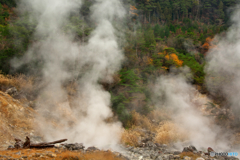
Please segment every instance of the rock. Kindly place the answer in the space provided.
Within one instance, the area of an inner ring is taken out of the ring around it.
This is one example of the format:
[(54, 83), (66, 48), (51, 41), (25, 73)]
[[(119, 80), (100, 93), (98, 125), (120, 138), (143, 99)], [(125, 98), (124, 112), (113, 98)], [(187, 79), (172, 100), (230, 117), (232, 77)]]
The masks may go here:
[(14, 149), (14, 146), (13, 145), (9, 145), (7, 149), (10, 150), (10, 149)]
[(210, 147), (208, 147), (207, 151), (208, 149), (208, 153), (213, 152), (215, 151)]
[(65, 146), (68, 150), (72, 151), (75, 150), (81, 150), (85, 148), (85, 145), (84, 147), (82, 143), (76, 143), (74, 144), (64, 144), (64, 148)]
[(53, 158), (57, 157), (57, 155), (53, 153), (48, 153), (47, 156)]
[(194, 150), (196, 154), (197, 153), (197, 149), (193, 146), (188, 146), (190, 147), (184, 147), (184, 148), (182, 152), (194, 152)]
[(174, 159), (180, 159), (180, 156), (178, 155), (174, 155)]
[(167, 148), (168, 147), (165, 143), (164, 145), (163, 143), (162, 148)]
[(143, 137), (141, 140), (142, 143), (148, 143), (146, 142), (151, 141), (151, 138), (149, 137)]
[(181, 152), (190, 152), (190, 151), (188, 147), (184, 147), (183, 151)]
[(169, 159), (172, 160), (174, 159), (174, 156), (173, 155), (169, 155)]
[(20, 158), (26, 159), (29, 157), (27, 156), (23, 156)]
[(156, 159), (158, 156), (159, 155), (151, 154), (150, 157), (152, 159)]
[(54, 147), (59, 148), (61, 148), (62, 145), (60, 144), (55, 144)]
[(91, 151), (89, 152), (95, 151), (99, 151), (99, 149), (93, 146), (92, 147), (88, 147), (86, 151)]
[(17, 155), (21, 155), (21, 154), (20, 150), (19, 152), (14, 153)]
[(193, 151), (197, 151), (197, 149), (193, 146), (192, 145), (188, 147), (189, 149)]
[(146, 143), (146, 146), (154, 149), (158, 147), (153, 143), (154, 142), (149, 141)]
[(159, 156), (154, 160), (162, 160), (164, 159), (160, 156)]
[(34, 153), (36, 154), (32, 157), (41, 157), (43, 155), (39, 153)]
[(17, 91), (16, 87), (11, 87), (13, 88), (9, 88), (8, 91), (7, 89), (5, 93), (10, 94), (8, 95), (14, 96), (18, 95), (18, 91)]
[(158, 147), (162, 147), (162, 145), (158, 143), (156, 143), (154, 144)]
[(129, 147), (127, 148), (129, 151), (133, 151), (134, 147)]
[(191, 157), (186, 156), (185, 155), (184, 160), (192, 160)]
[(182, 153), (179, 151), (175, 151), (174, 150), (173, 155), (180, 155)]
[(169, 159), (169, 155), (163, 155), (164, 160), (165, 159)]

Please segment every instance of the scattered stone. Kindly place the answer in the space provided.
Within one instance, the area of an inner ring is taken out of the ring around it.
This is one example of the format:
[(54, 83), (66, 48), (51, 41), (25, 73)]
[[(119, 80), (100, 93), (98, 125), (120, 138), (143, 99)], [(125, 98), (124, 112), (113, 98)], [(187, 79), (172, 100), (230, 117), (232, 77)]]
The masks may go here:
[(174, 150), (173, 155), (180, 155), (182, 153), (179, 151), (175, 151)]
[(191, 157), (186, 156), (185, 155), (184, 160), (192, 160)]
[(160, 156), (159, 156), (154, 160), (162, 160), (164, 159)]
[(150, 158), (155, 159), (159, 156), (158, 155), (152, 154), (151, 153)]
[(188, 147), (184, 147), (183, 151), (181, 152), (190, 152), (190, 151)]
[(210, 147), (208, 147), (207, 151), (208, 149), (208, 153), (213, 152), (215, 151)]
[(174, 155), (174, 159), (180, 159), (180, 156), (178, 155)]
[(191, 146), (193, 145), (189, 146), (189, 150), (196, 151), (198, 150), (193, 146)]
[(5, 94), (6, 93), (12, 96), (18, 95), (18, 91), (17, 91), (16, 87), (11, 87), (13, 88), (8, 88), (10, 89), (6, 90)]
[(95, 151), (99, 151), (99, 149), (93, 146), (92, 147), (88, 147), (86, 151), (91, 152)]
[(168, 146), (165, 144), (162, 145), (163, 148), (167, 148)]
[(32, 157), (39, 157), (43, 154), (39, 153), (34, 153), (36, 154)]
[(29, 157), (27, 156), (23, 156), (20, 158), (26, 159)]
[(14, 149), (14, 146), (13, 145), (9, 145), (7, 149), (10, 150), (10, 149)]
[(23, 148), (23, 142), (19, 139), (15, 138), (15, 142), (16, 141), (14, 145), (14, 148), (17, 149)]
[(19, 152), (14, 153), (17, 155), (21, 155), (21, 154), (20, 150)]
[(57, 157), (57, 155), (53, 153), (48, 153), (47, 156), (53, 158)]
[(74, 144), (64, 144), (64, 148), (65, 147), (69, 150), (71, 151), (76, 150), (82, 150), (86, 147), (82, 145), (84, 144), (80, 143), (76, 143)]
[(172, 160), (174, 159), (174, 156), (173, 155), (169, 155), (169, 159)]

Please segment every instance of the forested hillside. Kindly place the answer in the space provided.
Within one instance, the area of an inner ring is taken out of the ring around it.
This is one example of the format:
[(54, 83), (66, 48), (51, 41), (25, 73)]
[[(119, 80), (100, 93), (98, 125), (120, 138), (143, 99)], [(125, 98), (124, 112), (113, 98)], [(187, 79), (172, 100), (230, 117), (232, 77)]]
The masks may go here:
[(227, 21), (228, 21), (229, 10), (229, 6), (230, 7), (236, 4), (236, 0), (136, 0), (136, 6), (140, 11), (144, 22), (157, 23), (161, 22), (161, 23), (165, 22), (170, 23), (173, 21), (183, 21), (184, 18), (188, 18), (192, 20), (203, 21), (201, 22), (207, 23), (216, 24), (220, 25)]
[[(177, 67), (188, 66), (191, 70), (193, 77), (192, 84), (198, 85), (203, 94), (207, 92), (203, 85), (205, 76), (204, 69), (206, 52), (211, 48), (215, 47), (212, 38), (219, 33), (223, 34), (230, 24), (229, 17), (231, 13), (231, 7), (236, 6), (237, 0), (135, 0), (124, 0), (125, 7), (129, 9), (126, 20), (121, 23), (125, 24), (124, 33), (125, 41), (122, 41), (122, 47), (127, 58), (118, 74), (116, 75), (114, 83), (110, 84), (102, 84), (112, 95), (112, 106), (114, 111), (126, 127), (131, 119), (130, 112), (126, 112), (126, 109), (130, 110), (136, 110), (144, 114), (149, 114), (154, 107), (150, 102), (149, 91), (147, 87), (150, 81), (163, 74), (168, 74), (170, 67)], [(29, 45), (42, 39), (31, 38), (37, 24), (35, 21), (28, 22), (28, 14), (22, 15), (19, 19), (17, 10), (15, 9), (17, 1), (9, 0), (0, 0), (0, 69), (3, 74), (12, 74), (23, 73), (25, 74), (34, 73), (36, 77), (40, 73), (35, 70), (40, 69), (43, 65), (41, 58), (23, 66), (17, 70), (13, 68), (11, 62), (14, 57), (22, 57), (26, 52)], [(62, 27), (63, 32), (67, 33), (70, 32), (75, 33), (75, 41), (88, 42), (89, 36), (95, 25), (89, 21), (90, 15), (90, 8), (94, 1), (92, 0), (85, 0), (79, 12), (83, 17), (76, 14), (71, 15), (69, 22)], [(133, 100), (137, 97), (138, 104)], [(35, 67), (34, 72), (31, 71)]]

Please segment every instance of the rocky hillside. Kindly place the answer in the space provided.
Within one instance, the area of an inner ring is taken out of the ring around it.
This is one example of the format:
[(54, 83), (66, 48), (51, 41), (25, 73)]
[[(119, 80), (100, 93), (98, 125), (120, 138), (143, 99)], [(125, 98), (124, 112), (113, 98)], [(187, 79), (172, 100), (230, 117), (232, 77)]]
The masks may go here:
[(2, 149), (6, 149), (8, 145), (9, 145), (14, 142), (14, 138), (18, 138), (22, 139), (26, 136), (29, 135), (33, 137), (34, 139), (35, 132), (33, 127), (34, 122), (34, 118), (36, 114), (36, 112), (31, 108), (27, 106), (25, 107), (17, 100), (13, 98), (8, 94), (0, 91), (0, 145), (1, 143), (0, 148)]

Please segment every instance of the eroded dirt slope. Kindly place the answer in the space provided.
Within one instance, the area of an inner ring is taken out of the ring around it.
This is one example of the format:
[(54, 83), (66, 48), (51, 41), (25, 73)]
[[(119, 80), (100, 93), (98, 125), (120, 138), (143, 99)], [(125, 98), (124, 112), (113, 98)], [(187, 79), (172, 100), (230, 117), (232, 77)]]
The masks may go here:
[(0, 149), (6, 149), (8, 145), (13, 144), (14, 144), (14, 138), (18, 138), (23, 139), (27, 136), (32, 136), (35, 134), (33, 128), (34, 118), (36, 114), (36, 113), (32, 108), (28, 107), (23, 107), (21, 103), (17, 100), (14, 99), (9, 95), (5, 93), (0, 91), (0, 145), (1, 143)]

